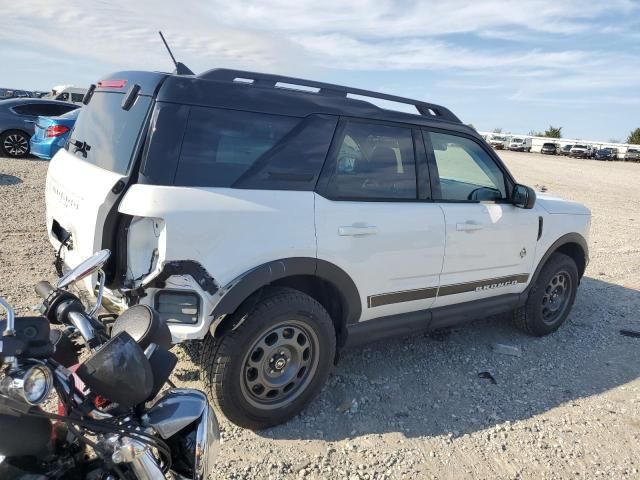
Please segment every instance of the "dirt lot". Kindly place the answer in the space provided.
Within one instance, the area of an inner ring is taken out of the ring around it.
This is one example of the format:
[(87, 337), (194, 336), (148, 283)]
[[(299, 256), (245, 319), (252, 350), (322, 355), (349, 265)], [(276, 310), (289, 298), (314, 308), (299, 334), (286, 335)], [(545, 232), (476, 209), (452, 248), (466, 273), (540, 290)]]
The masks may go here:
[[(590, 262), (569, 321), (556, 334), (540, 339), (528, 337), (514, 329), (506, 318), (480, 320), (433, 336), (389, 340), (347, 352), (319, 398), (305, 412), (286, 425), (257, 433), (240, 429), (222, 420), (222, 445), (213, 478), (337, 478), (344, 479), (419, 478), (640, 478), (640, 339), (620, 336), (620, 328), (640, 328), (640, 164), (608, 163), (508, 152), (501, 154), (518, 180), (532, 186), (546, 186), (548, 192), (587, 204), (593, 212)], [(0, 294), (10, 300), (22, 314), (39, 301), (31, 289), (34, 282), (44, 277), (52, 278), (52, 252), (45, 236), (43, 194), (47, 163), (34, 160), (0, 160)], [(199, 373), (185, 348), (179, 348), (181, 361), (175, 375), (177, 384), (198, 386)], [(522, 356), (507, 356), (494, 352), (490, 346), (497, 341), (517, 347)], [(489, 371), (496, 383), (477, 375)]]

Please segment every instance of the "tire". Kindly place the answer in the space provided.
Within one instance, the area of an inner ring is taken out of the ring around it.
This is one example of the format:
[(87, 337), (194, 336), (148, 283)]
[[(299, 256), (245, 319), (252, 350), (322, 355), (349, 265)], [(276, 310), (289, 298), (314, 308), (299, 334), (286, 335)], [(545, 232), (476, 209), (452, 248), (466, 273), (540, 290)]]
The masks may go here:
[(217, 409), (233, 423), (246, 428), (261, 429), (283, 423), (294, 417), (317, 396), (327, 379), (334, 360), (336, 348), (336, 337), (333, 323), (327, 312), (316, 300), (301, 292), (290, 288), (268, 287), (258, 294), (257, 303), (254, 297), (245, 302), (233, 315), (232, 322), (239, 325), (217, 339), (208, 334), (204, 341), (201, 363), (205, 371), (205, 389)]
[(534, 336), (542, 336), (552, 333), (560, 327), (568, 316), (574, 303), (579, 279), (577, 266), (574, 260), (568, 256), (560, 253), (554, 253), (544, 265), (530, 291), (526, 304), (514, 311), (514, 321), (518, 327), (527, 333)]
[(15, 158), (21, 158), (27, 156), (30, 150), (29, 139), (30, 141), (30, 136), (24, 132), (17, 130), (10, 130), (2, 133), (0, 136), (0, 149), (5, 156)]

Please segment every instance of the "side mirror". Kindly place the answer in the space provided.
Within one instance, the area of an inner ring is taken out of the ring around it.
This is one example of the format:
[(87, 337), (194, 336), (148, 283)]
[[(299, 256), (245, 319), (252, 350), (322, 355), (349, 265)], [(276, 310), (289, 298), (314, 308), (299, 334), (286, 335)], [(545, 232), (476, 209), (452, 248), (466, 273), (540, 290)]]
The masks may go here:
[(520, 184), (516, 184), (513, 189), (512, 196), (512, 203), (516, 206), (520, 208), (527, 209), (531, 209), (535, 206), (536, 196), (534, 189)]

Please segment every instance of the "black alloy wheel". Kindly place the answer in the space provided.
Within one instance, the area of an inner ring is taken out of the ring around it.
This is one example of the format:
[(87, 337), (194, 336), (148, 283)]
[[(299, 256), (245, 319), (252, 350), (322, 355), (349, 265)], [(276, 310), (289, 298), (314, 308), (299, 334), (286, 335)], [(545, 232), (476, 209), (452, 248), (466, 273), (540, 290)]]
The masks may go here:
[(20, 158), (26, 156), (29, 151), (29, 136), (23, 132), (17, 131), (10, 131), (0, 135), (0, 143), (3, 152), (6, 156), (14, 158)]

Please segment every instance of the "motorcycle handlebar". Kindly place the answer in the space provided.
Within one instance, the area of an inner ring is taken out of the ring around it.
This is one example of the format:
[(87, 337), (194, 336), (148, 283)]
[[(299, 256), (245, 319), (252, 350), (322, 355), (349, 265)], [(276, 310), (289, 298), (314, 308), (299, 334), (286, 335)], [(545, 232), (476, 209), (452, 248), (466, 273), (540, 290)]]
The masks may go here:
[(44, 299), (45, 314), (50, 322), (66, 325), (73, 325), (80, 333), (84, 338), (90, 348), (94, 348), (99, 345), (99, 341), (96, 337), (96, 328), (100, 328), (95, 320), (85, 310), (84, 306), (78, 297), (68, 291), (55, 288), (48, 281), (40, 281), (35, 286), (35, 291), (40, 297)]

